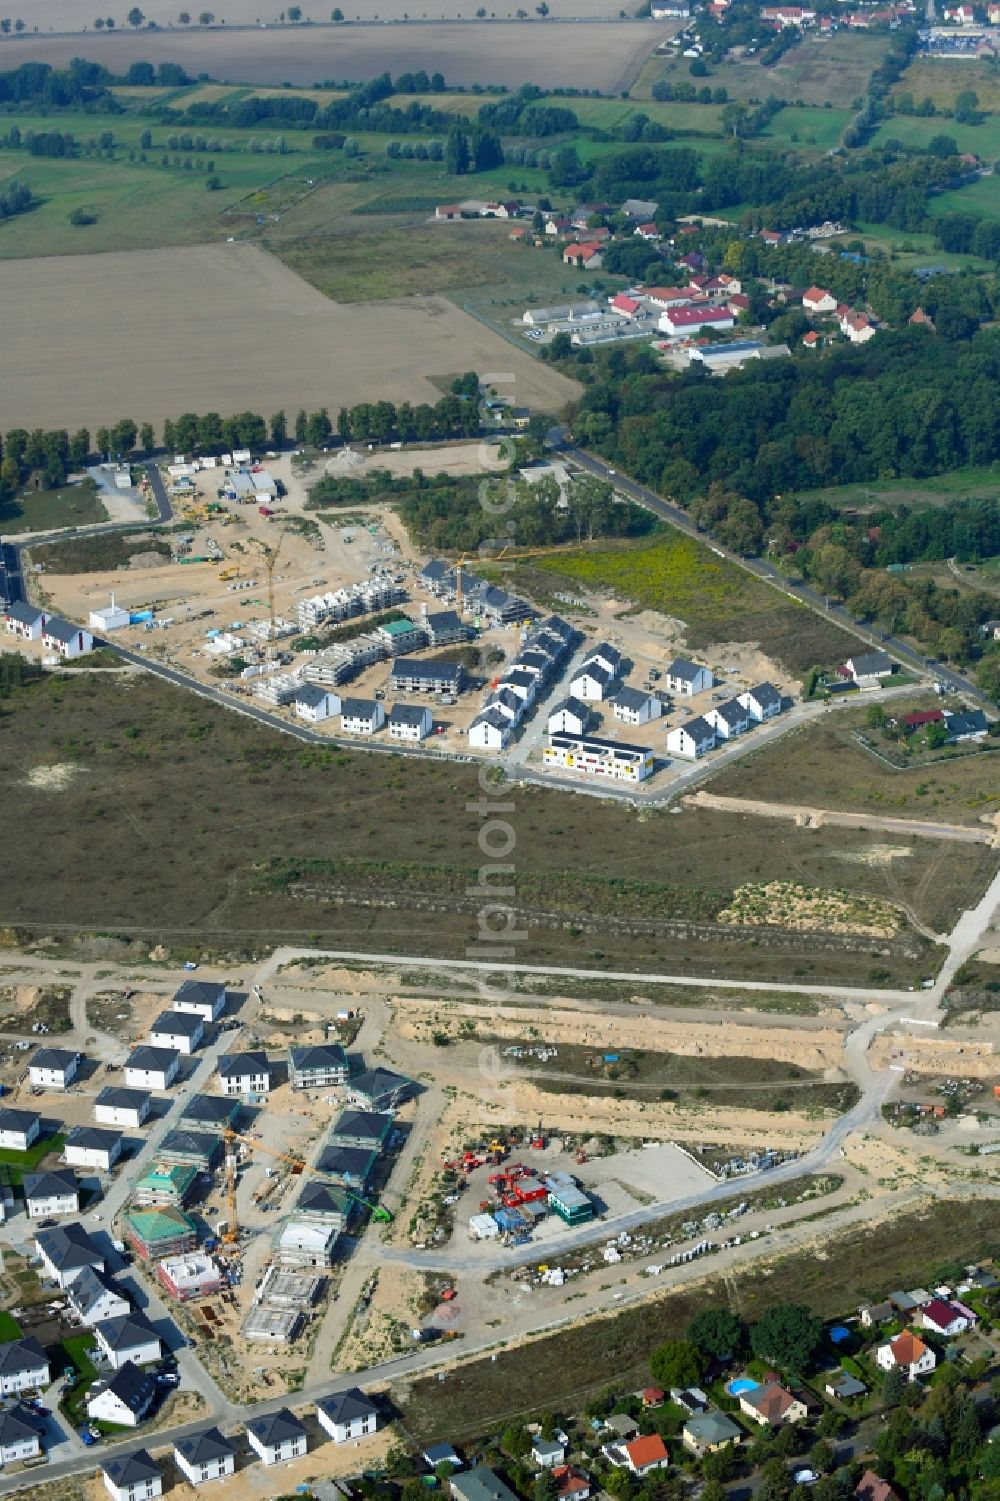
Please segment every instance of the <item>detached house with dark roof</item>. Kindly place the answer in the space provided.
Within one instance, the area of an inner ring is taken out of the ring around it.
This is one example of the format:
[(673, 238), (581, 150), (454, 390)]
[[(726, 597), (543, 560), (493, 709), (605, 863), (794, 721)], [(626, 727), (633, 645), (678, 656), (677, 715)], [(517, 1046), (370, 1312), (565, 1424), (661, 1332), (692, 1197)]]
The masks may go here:
[(46, 1276), (55, 1280), (61, 1288), (68, 1288), (87, 1267), (103, 1272), (105, 1268), (105, 1258), (82, 1224), (72, 1222), (66, 1225), (37, 1231), (34, 1244)]
[(171, 1010), (200, 1016), (205, 1023), (216, 1022), (225, 1011), (226, 999), (225, 985), (221, 982), (188, 980), (183, 982), (175, 993), (171, 1001)]
[(94, 1110), (95, 1119), (101, 1124), (129, 1128), (139, 1128), (149, 1115), (151, 1102), (149, 1092), (142, 1090), (107, 1086), (100, 1091), (95, 1101)]
[(90, 1419), (128, 1427), (137, 1427), (153, 1406), (157, 1389), (153, 1376), (141, 1370), (132, 1361), (126, 1361), (114, 1374), (105, 1387), (87, 1401), (87, 1412)]
[(379, 1113), (394, 1109), (417, 1090), (414, 1081), (406, 1076), (381, 1067), (376, 1067), (356, 1076), (348, 1085), (348, 1093), (350, 1101), (364, 1110)]
[(105, 1273), (86, 1267), (67, 1290), (68, 1301), (82, 1323), (90, 1327), (102, 1322), (128, 1315), (131, 1311), (130, 1301), (114, 1281)]
[(45, 1419), (21, 1403), (0, 1413), (0, 1467), (40, 1457), (43, 1451), (42, 1440), (45, 1430)]
[(42, 644), (45, 649), (65, 659), (73, 659), (93, 651), (94, 639), (90, 632), (56, 616), (48, 618), (42, 629)]
[(50, 1377), (49, 1362), (37, 1340), (31, 1337), (10, 1341), (0, 1345), (0, 1397), (16, 1396), (24, 1392), (44, 1389), (49, 1385)]
[(124, 1069), (125, 1085), (131, 1087), (165, 1091), (173, 1085), (179, 1072), (181, 1055), (177, 1049), (140, 1045), (133, 1050), (126, 1061)]
[(773, 717), (781, 712), (783, 704), (782, 694), (771, 684), (764, 682), (738, 695), (738, 702), (749, 711), (755, 721), (762, 722)]
[(31, 1219), (79, 1213), (79, 1187), (75, 1173), (67, 1169), (59, 1169), (24, 1174), (23, 1183), (27, 1216)]
[(204, 1019), (195, 1012), (165, 1011), (156, 1018), (150, 1029), (149, 1039), (151, 1046), (173, 1050), (185, 1055), (193, 1054), (204, 1040)]
[(29, 1080), (32, 1087), (61, 1090), (67, 1088), (78, 1073), (82, 1058), (81, 1053), (57, 1048), (40, 1048), (33, 1056), (29, 1065)]
[(316, 1405), (318, 1423), (336, 1444), (359, 1438), (375, 1432), (378, 1425), (378, 1411), (375, 1404), (357, 1387), (319, 1400)]
[(159, 1468), (145, 1449), (139, 1449), (129, 1454), (104, 1460), (101, 1467), (105, 1486), (114, 1501), (149, 1501), (162, 1495), (162, 1478)]
[(197, 1485), (235, 1473), (235, 1446), (215, 1427), (211, 1427), (176, 1441), (174, 1447), (174, 1459), (178, 1467), (192, 1485)]
[(67, 1163), (75, 1167), (92, 1168), (107, 1172), (111, 1170), (123, 1151), (123, 1140), (120, 1132), (82, 1125), (73, 1127), (66, 1136), (64, 1150)]
[(320, 1088), (346, 1084), (349, 1077), (349, 1066), (343, 1046), (339, 1043), (331, 1043), (288, 1048), (289, 1081), (293, 1089)]
[(256, 1095), (268, 1093), (271, 1087), (271, 1072), (266, 1053), (262, 1051), (223, 1054), (218, 1060), (217, 1069), (220, 1092), (226, 1095)]
[(161, 1341), (155, 1330), (143, 1313), (131, 1310), (127, 1314), (118, 1315), (94, 1325), (94, 1333), (98, 1343), (114, 1370), (119, 1370), (128, 1362), (132, 1362), (137, 1366), (147, 1365), (160, 1359), (162, 1350)]
[(741, 1410), (755, 1422), (763, 1426), (775, 1427), (804, 1421), (808, 1415), (806, 1404), (777, 1382), (771, 1382), (743, 1393), (739, 1397)]
[(675, 658), (664, 671), (665, 686), (669, 691), (682, 696), (691, 696), (711, 688), (714, 684), (714, 676), (709, 668), (682, 658)]
[(288, 1408), (282, 1408), (277, 1412), (252, 1420), (246, 1424), (247, 1440), (264, 1465), (270, 1466), (300, 1457), (307, 1452), (307, 1432), (303, 1425)]
[(25, 1152), (40, 1135), (41, 1117), (35, 1112), (0, 1108), (0, 1149)]

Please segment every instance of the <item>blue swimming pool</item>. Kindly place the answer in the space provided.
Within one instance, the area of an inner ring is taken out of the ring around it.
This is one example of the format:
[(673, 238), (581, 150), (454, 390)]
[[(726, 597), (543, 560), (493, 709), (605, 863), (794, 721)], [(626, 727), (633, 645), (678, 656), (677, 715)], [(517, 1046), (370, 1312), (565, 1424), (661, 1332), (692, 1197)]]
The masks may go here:
[(749, 1391), (757, 1389), (760, 1383), (753, 1379), (748, 1377), (740, 1377), (732, 1380), (726, 1384), (725, 1390), (731, 1396), (737, 1397)]
[(850, 1338), (850, 1331), (845, 1326), (839, 1325), (831, 1328), (829, 1332), (830, 1338), (833, 1343), (839, 1344)]

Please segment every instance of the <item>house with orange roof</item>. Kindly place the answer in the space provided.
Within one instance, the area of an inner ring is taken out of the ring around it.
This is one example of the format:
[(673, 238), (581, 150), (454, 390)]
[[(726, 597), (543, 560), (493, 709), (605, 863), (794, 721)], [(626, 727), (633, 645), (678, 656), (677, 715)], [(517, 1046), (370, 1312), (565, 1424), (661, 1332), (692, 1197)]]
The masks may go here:
[(808, 314), (824, 314), (833, 313), (837, 308), (837, 301), (833, 294), (826, 289), (820, 288), (814, 285), (808, 288), (802, 295), (802, 308)]
[(607, 1444), (602, 1449), (611, 1464), (628, 1470), (631, 1474), (640, 1477), (669, 1465), (668, 1451), (660, 1434), (636, 1437), (628, 1442)]
[(552, 1471), (557, 1501), (589, 1501), (593, 1488), (590, 1479), (585, 1472), (573, 1465), (556, 1466)]
[(562, 258), (565, 264), (585, 269), (599, 269), (603, 263), (602, 245), (598, 241), (572, 242), (565, 247)]
[(802, 339), (802, 345), (808, 349), (817, 349), (820, 345), (820, 335), (814, 330), (810, 330)]
[(890, 1483), (879, 1477), (870, 1469), (863, 1474), (854, 1490), (854, 1495), (858, 1501), (900, 1501), (898, 1494), (893, 1488)]
[(882, 1370), (902, 1369), (910, 1381), (930, 1373), (936, 1367), (936, 1354), (919, 1337), (909, 1330), (905, 1330), (876, 1350), (876, 1362)]

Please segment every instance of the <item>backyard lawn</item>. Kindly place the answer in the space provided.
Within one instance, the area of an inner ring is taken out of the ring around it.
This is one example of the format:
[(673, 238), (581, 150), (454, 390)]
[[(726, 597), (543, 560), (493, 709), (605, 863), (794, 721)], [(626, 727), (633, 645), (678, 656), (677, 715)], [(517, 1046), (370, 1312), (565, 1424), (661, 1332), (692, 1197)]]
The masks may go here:
[(5, 504), (0, 504), (0, 530), (7, 535), (28, 532), (39, 532), (71, 527), (86, 526), (106, 521), (108, 516), (93, 480), (87, 479), (79, 484), (43, 491), (25, 491)]

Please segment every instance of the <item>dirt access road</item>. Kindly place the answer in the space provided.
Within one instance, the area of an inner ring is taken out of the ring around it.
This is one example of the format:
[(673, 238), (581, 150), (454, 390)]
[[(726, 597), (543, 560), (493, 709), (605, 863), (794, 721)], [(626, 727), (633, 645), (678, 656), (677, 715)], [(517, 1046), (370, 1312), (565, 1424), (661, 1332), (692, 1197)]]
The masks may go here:
[(808, 827), (818, 827), (828, 824), (851, 828), (876, 829), (891, 833), (938, 839), (942, 838), (996, 846), (999, 834), (993, 824), (979, 828), (941, 822), (923, 821), (872, 814), (855, 814), (803, 805), (796, 805), (718, 795), (702, 790), (685, 799), (693, 806), (722, 811), (745, 813), (766, 818), (790, 820)]

